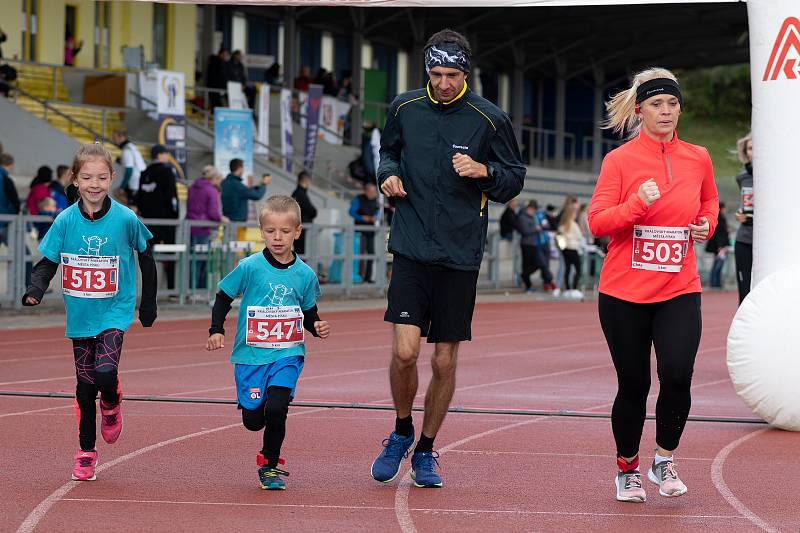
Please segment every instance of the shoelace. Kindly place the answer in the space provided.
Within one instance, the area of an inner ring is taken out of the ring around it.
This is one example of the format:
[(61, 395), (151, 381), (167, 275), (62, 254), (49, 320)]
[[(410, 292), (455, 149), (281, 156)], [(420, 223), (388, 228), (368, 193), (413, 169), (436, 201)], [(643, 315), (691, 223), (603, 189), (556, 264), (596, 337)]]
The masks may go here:
[(78, 461), (81, 467), (85, 468), (91, 466), (92, 462), (93, 462), (93, 458), (86, 456), (82, 456), (78, 458)]
[(116, 414), (112, 414), (110, 415), (105, 415), (104, 417), (106, 424), (111, 425), (115, 424), (117, 420), (117, 416)]
[(289, 472), (276, 468), (271, 468), (264, 473), (265, 476), (270, 477), (277, 477), (281, 475), (285, 476), (289, 476)]
[(628, 490), (634, 488), (641, 488), (642, 486), (641, 481), (641, 477), (639, 473), (632, 474), (625, 474), (625, 489)]
[(434, 464), (441, 469), (441, 465), (438, 463), (439, 453), (435, 451), (431, 452), (422, 454), (421, 459), (419, 465), (421, 470), (422, 469), (431, 471), (434, 470), (433, 466)]
[(403, 451), (403, 447), (402, 443), (398, 440), (389, 439), (385, 439), (381, 442), (385, 449), (385, 456), (392, 458), (399, 458), (397, 457), (406, 458), (409, 452), (407, 449)]
[(678, 476), (675, 470), (674, 463), (671, 461), (665, 461), (661, 466), (662, 481), (668, 479), (674, 480), (678, 480)]

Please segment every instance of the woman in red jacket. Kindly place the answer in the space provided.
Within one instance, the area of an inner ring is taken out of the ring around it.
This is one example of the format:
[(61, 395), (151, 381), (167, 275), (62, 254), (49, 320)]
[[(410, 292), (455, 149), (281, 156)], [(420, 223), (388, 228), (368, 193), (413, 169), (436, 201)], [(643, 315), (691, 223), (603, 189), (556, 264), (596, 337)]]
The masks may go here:
[(683, 104), (680, 88), (674, 75), (666, 69), (654, 68), (636, 74), (630, 88), (613, 96), (607, 104), (608, 118), (605, 126), (619, 133), (628, 132), (630, 141), (605, 156), (589, 212), (589, 225), (593, 235), (610, 237), (608, 253), (599, 279), (599, 317), (618, 377), (618, 390), (612, 411), (612, 426), (617, 449), (619, 472), (616, 479), (617, 500), (643, 502), (647, 498), (641, 483), (638, 454), (650, 385), (650, 351), (654, 345), (660, 389), (656, 406), (656, 451), (647, 477), (658, 485), (661, 496), (679, 496), (688, 490), (677, 474), (672, 460), (691, 408), (690, 390), (693, 367), (701, 335), (700, 284), (692, 245), (693, 241), (705, 241), (717, 223), (718, 201), (711, 160), (706, 149), (679, 140), (676, 128)]

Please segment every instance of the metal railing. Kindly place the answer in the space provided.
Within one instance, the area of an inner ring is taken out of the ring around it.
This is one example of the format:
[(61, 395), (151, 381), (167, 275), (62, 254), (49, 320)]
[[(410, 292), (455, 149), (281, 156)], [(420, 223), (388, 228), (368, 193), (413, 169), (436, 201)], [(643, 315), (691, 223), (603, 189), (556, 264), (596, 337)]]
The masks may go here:
[(548, 165), (561, 159), (565, 165), (573, 166), (577, 159), (577, 144), (575, 134), (568, 132), (560, 133), (564, 141), (564, 154), (558, 154), (556, 150), (559, 133), (555, 130), (526, 126), (522, 126), (521, 131), (521, 147), (525, 164), (530, 165)]

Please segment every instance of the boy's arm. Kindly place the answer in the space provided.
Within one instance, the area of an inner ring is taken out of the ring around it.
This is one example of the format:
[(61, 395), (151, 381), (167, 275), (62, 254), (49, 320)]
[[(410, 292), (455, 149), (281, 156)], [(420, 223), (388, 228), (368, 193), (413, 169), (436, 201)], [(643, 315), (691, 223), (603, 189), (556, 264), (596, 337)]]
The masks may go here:
[(157, 304), (156, 300), (157, 286), (157, 272), (156, 265), (151, 253), (151, 248), (149, 245), (144, 251), (138, 253), (139, 266), (142, 276), (142, 295), (139, 310), (139, 317), (140, 321), (144, 327), (151, 327), (157, 316)]
[(58, 269), (59, 263), (54, 262), (44, 256), (33, 268), (31, 272), (31, 284), (27, 289), (22, 298), (22, 302), (23, 306), (27, 306), (32, 305), (26, 302), (29, 296), (41, 302), (46, 291), (52, 279), (55, 275)]
[(322, 320), (318, 313), (318, 308), (315, 304), (314, 306), (307, 310), (303, 310), (303, 325), (305, 329), (309, 332), (315, 337), (320, 337), (315, 328), (315, 323)]
[(220, 289), (216, 295), (215, 301), (212, 310), (212, 317), (211, 326), (209, 329), (209, 335), (220, 334), (224, 335), (225, 333), (223, 326), (227, 315), (231, 308), (233, 299)]

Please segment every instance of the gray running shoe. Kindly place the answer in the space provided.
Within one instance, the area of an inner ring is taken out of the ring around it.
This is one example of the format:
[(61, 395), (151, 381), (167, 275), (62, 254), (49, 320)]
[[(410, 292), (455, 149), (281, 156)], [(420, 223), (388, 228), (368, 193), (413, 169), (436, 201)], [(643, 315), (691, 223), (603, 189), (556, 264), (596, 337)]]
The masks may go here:
[(615, 482), (617, 491), (616, 498), (618, 501), (629, 502), (636, 502), (640, 503), (646, 501), (646, 494), (641, 481), (641, 476), (638, 469), (628, 472), (618, 472)]
[(654, 461), (648, 472), (648, 479), (659, 486), (659, 495), (667, 497), (676, 497), (685, 494), (688, 490), (686, 486), (680, 479), (677, 474), (673, 461), (667, 460), (656, 464)]

